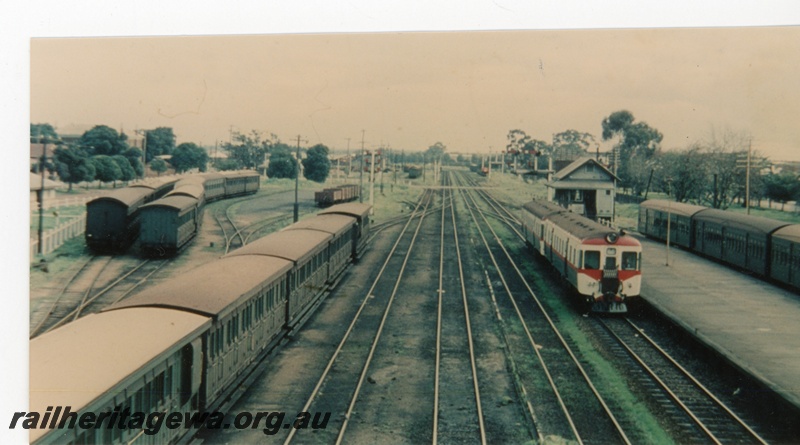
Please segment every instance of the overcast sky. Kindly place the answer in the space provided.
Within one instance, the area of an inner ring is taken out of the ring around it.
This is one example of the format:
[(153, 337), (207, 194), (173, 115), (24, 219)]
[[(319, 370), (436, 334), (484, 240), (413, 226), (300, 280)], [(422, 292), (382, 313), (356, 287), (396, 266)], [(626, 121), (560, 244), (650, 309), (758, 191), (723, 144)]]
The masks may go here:
[(710, 138), (711, 132), (732, 132), (753, 137), (753, 147), (774, 160), (800, 160), (800, 27), (731, 28), (717, 29), (571, 30), (548, 31), (357, 33), (137, 38), (35, 39), (31, 41), (31, 121), (55, 124), (61, 133), (79, 132), (100, 123), (131, 133), (137, 128), (173, 127), (179, 142), (210, 144), (228, 140), (230, 131), (275, 133), (286, 142), (299, 135), (310, 144), (321, 143), (337, 149), (360, 147), (361, 130), (365, 131), (366, 147), (386, 146), (419, 151), (440, 140), (453, 152), (487, 152), (505, 147), (508, 130), (521, 129), (534, 138), (550, 142), (554, 133), (572, 129), (593, 134), (601, 142), (601, 119), (622, 108), (663, 133), (665, 150)]

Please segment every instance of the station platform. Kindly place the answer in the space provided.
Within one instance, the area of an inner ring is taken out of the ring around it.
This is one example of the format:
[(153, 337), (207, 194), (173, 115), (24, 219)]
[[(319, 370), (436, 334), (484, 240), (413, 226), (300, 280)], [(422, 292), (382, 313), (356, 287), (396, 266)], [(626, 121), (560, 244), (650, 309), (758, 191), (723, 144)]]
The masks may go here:
[(775, 391), (800, 410), (800, 295), (773, 285), (765, 281), (672, 246), (669, 250), (669, 266), (667, 266), (667, 250), (665, 245), (637, 235), (643, 246), (642, 269), (643, 273), (642, 298), (731, 362)]

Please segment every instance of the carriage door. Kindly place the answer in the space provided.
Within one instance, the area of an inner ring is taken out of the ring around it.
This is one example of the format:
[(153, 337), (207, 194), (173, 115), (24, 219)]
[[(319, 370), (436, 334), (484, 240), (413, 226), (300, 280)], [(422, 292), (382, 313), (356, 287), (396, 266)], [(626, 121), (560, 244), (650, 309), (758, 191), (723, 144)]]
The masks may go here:
[(602, 290), (603, 294), (610, 295), (616, 294), (619, 288), (619, 280), (616, 262), (616, 248), (608, 248), (606, 251), (605, 262), (603, 272), (603, 277), (601, 281)]

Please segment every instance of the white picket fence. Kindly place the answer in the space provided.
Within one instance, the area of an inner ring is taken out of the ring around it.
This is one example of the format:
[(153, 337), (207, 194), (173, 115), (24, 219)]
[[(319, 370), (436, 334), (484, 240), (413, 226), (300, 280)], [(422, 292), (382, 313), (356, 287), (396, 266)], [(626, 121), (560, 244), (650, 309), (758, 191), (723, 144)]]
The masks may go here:
[[(46, 255), (52, 252), (61, 246), (67, 241), (74, 237), (81, 235), (85, 232), (86, 218), (85, 214), (80, 216), (73, 218), (67, 223), (43, 233), (42, 239), (43, 245), (42, 255)], [(37, 239), (32, 239), (30, 243), (30, 260), (34, 261), (38, 253), (39, 243)]]

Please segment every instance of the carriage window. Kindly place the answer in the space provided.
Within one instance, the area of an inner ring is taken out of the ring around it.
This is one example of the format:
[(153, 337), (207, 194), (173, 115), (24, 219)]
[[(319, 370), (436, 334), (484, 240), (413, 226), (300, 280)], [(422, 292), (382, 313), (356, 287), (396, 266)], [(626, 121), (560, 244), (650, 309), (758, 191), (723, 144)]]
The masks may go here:
[(622, 252), (622, 270), (637, 270), (637, 254), (634, 252)]
[(584, 262), (584, 268), (587, 269), (595, 269), (595, 270), (600, 268), (600, 251), (585, 251)]

